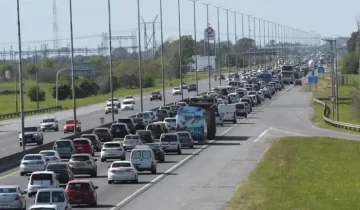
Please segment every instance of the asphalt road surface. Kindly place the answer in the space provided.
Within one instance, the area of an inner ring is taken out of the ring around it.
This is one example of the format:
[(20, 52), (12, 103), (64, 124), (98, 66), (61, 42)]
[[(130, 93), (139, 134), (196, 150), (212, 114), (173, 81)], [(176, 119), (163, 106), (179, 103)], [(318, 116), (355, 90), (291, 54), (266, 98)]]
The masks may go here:
[[(22, 147), (19, 146), (20, 119), (11, 119), (13, 120), (0, 121), (0, 157), (3, 157), (22, 151)], [(77, 109), (78, 120), (81, 122), (83, 131), (100, 126), (100, 118), (105, 117), (105, 124), (111, 122), (111, 114), (105, 115), (104, 109), (105, 105), (105, 101), (103, 102), (99, 101), (99, 104), (92, 105), (87, 107), (82, 107)], [(44, 143), (52, 142), (59, 139), (72, 135), (72, 133), (64, 134), (62, 129), (63, 127), (63, 123), (68, 119), (72, 119), (73, 115), (72, 109), (55, 113), (25, 117), (25, 126), (31, 126), (40, 125), (41, 120), (46, 116), (56, 116), (59, 122), (59, 131), (57, 132), (50, 131), (44, 132)], [(135, 114), (141, 111), (140, 104), (140, 98), (135, 96), (136, 102), (134, 111), (121, 111), (115, 115), (115, 119), (122, 117), (127, 117)], [(163, 105), (163, 101), (154, 101), (150, 102), (150, 95), (144, 95), (143, 102), (144, 111)], [(166, 92), (166, 104), (176, 101), (181, 100), (181, 95), (172, 96), (170, 88)], [(201, 80), (199, 83), (199, 93), (207, 91), (209, 87), (208, 80)], [(184, 98), (194, 95), (196, 95), (196, 92), (188, 92), (184, 89)], [(216, 82), (212, 79), (211, 87), (218, 86), (220, 82)], [(27, 149), (36, 147), (36, 144), (30, 144), (26, 146)], [(122, 101), (122, 97), (118, 99)]]

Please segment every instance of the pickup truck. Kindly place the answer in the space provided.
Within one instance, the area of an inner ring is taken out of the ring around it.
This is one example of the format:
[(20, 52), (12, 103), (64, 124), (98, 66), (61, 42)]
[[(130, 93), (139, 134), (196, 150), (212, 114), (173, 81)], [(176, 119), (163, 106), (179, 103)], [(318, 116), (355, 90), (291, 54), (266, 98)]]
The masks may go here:
[(22, 146), (23, 143), (24, 142), (25, 145), (29, 143), (35, 143), (38, 145), (42, 145), (44, 141), (44, 137), (40, 127), (38, 126), (26, 126), (24, 129), (24, 136), (25, 140), (23, 141), (22, 138), (22, 133), (20, 130), (19, 135), (20, 146)]

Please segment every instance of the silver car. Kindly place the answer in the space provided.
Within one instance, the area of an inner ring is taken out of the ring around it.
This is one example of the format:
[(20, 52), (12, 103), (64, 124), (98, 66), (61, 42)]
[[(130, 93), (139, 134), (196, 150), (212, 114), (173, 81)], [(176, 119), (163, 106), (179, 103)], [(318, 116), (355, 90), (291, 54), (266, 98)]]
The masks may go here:
[(15, 185), (0, 185), (0, 209), (26, 209), (26, 199), (24, 195), (25, 193), (26, 195), (26, 191), (22, 191), (19, 186)]
[(142, 143), (141, 139), (139, 135), (126, 135), (122, 143), (123, 143), (123, 148), (124, 146), (125, 151), (134, 149), (137, 145), (142, 145)]
[(27, 174), (28, 173), (30, 173), (38, 171), (44, 171), (47, 165), (46, 160), (44, 156), (40, 154), (28, 154), (24, 156), (20, 164), (20, 175), (23, 176)]
[(92, 176), (93, 177), (97, 177), (97, 165), (96, 163), (97, 159), (94, 159), (92, 155), (90, 154), (83, 154), (79, 153), (81, 154), (73, 154), (68, 163), (70, 167), (74, 174), (88, 174)]

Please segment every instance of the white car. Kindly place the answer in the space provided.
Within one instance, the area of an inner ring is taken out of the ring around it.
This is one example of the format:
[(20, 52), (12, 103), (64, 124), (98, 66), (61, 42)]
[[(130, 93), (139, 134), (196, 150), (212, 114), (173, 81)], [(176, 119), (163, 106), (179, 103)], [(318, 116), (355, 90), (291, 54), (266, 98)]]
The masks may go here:
[(165, 117), (164, 122), (167, 123), (167, 127), (171, 130), (176, 130), (176, 118), (166, 118)]
[(181, 89), (178, 87), (174, 87), (172, 91), (172, 95), (181, 95)]
[(23, 176), (27, 174), (28, 173), (32, 173), (38, 171), (44, 171), (46, 167), (47, 166), (45, 157), (43, 155), (39, 154), (28, 154), (24, 156), (20, 164), (20, 175)]
[(262, 101), (265, 101), (265, 99), (264, 95), (262, 91), (258, 91), (256, 94), (259, 96)]
[(215, 120), (216, 118), (216, 125), (224, 126), (223, 125), (223, 120), (221, 116), (219, 116), (221, 115), (217, 113), (216, 116)]
[[(39, 190), (52, 189), (61, 187), (60, 186), (56, 176), (55, 172), (51, 171), (36, 171), (32, 173), (29, 179), (28, 188), (28, 196), (31, 197), (35, 195), (38, 191)], [(36, 201), (35, 204), (37, 204)]]
[(54, 117), (48, 117), (50, 118), (45, 118), (40, 122), (40, 126), (42, 131), (52, 130), (57, 131), (59, 130), (58, 120)]
[(44, 156), (46, 161), (47, 161), (47, 164), (61, 161), (61, 159), (58, 152), (55, 150), (43, 150), (38, 153)]
[(138, 145), (142, 145), (142, 143), (141, 139), (139, 135), (126, 135), (123, 141), (123, 146), (125, 150), (125, 151), (133, 149)]
[(134, 110), (134, 102), (133, 104), (132, 100), (125, 99), (122, 103), (121, 106), (121, 111), (130, 110)]
[(145, 111), (145, 113), (149, 113), (151, 116), (151, 121), (154, 122), (158, 121), (158, 119), (157, 115), (154, 115), (156, 114), (152, 111)]
[[(113, 98), (113, 104), (115, 104), (119, 109), (120, 107), (120, 102), (117, 98)], [(107, 104), (110, 103), (110, 105), (112, 100), (110, 97), (107, 102)]]
[(151, 114), (152, 113), (146, 112), (139, 112), (141, 113), (137, 113), (136, 116), (138, 118), (143, 118), (143, 121), (145, 125), (152, 123), (153, 118)]
[(114, 112), (114, 113), (118, 114), (118, 108), (115, 103), (114, 105), (113, 103), (113, 108), (112, 110), (112, 105), (110, 101), (110, 103), (108, 102), (105, 107), (105, 114), (111, 113), (112, 111), (113, 109)]
[(167, 152), (175, 152), (179, 155), (183, 154), (182, 153), (181, 145), (179, 136), (175, 133), (165, 133), (161, 134), (159, 143), (160, 143), (163, 148), (164, 151)]
[(124, 97), (124, 101), (131, 101), (134, 105), (135, 103), (135, 98), (131, 95), (126, 96)]
[(138, 172), (131, 162), (129, 161), (116, 161), (112, 163), (108, 170), (108, 184), (113, 184), (114, 182), (130, 181), (136, 183), (138, 182)]
[(101, 161), (101, 162), (105, 162), (108, 159), (118, 159), (125, 160), (126, 157), (125, 150), (120, 142), (105, 142), (102, 147), (100, 155)]
[(136, 146), (132, 151), (130, 155), (130, 160), (132, 164), (133, 164), (137, 171), (151, 171), (152, 174), (156, 174), (157, 170), (157, 163), (155, 155), (152, 149), (148, 146)]

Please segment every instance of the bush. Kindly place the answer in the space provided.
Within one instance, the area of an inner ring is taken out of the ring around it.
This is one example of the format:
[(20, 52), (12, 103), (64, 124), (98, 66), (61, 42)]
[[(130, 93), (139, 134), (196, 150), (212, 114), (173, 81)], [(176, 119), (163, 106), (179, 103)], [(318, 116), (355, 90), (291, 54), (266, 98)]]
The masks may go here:
[[(99, 88), (98, 84), (94, 81), (91, 80), (87, 78), (79, 78), (76, 85), (82, 91), (78, 90), (81, 97), (82, 96), (86, 97), (90, 96), (98, 94)], [(77, 98), (79, 97), (77, 96), (76, 96)], [(76, 95), (78, 95), (77, 93)]]
[[(31, 86), (33, 87), (30, 87), (27, 93), (28, 96), (31, 102), (44, 101), (46, 100), (46, 95), (45, 91), (41, 89), (36, 86)], [(37, 91), (38, 93), (38, 100), (37, 97)]]
[(155, 85), (155, 79), (149, 75), (145, 75), (143, 78), (143, 82), (142, 80), (143, 84), (142, 83), (143, 88), (145, 88), (154, 87)]
[[(61, 84), (58, 88), (58, 100), (64, 100), (70, 97), (71, 93), (72, 89), (71, 91), (71, 86), (66, 84), (62, 85)], [(53, 86), (51, 91), (52, 95), (52, 97), (56, 99), (56, 86)]]
[(19, 95), (20, 93), (20, 92), (18, 89), (17, 91), (13, 90), (9, 90), (5, 89), (5, 90), (0, 91), (0, 95), (9, 95), (16, 94), (16, 91)]
[[(75, 86), (75, 89), (76, 99), (85, 98), (87, 97), (87, 94), (84, 90), (77, 86)], [(68, 98), (71, 99), (72, 99), (72, 91), (71, 91)]]
[(341, 70), (340, 70), (342, 74), (358, 74), (359, 58), (359, 56), (355, 53), (348, 53), (344, 55), (341, 61), (342, 66)]

